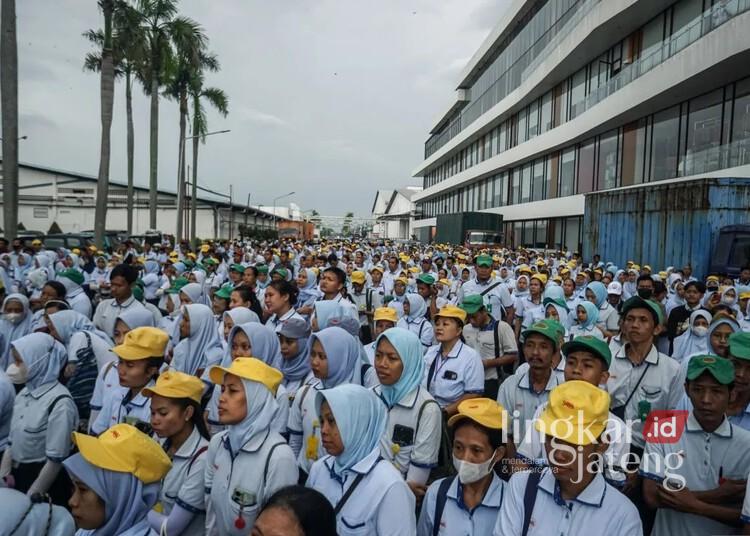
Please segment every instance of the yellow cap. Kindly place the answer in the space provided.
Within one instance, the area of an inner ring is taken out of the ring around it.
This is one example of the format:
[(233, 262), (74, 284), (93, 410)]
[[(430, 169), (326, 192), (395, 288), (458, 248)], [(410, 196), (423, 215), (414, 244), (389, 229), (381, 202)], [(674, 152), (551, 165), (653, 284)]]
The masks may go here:
[(544, 286), (546, 284), (548, 279), (547, 275), (539, 273), (538, 274), (534, 274), (531, 278), (531, 279), (535, 279), (539, 280)]
[(390, 307), (380, 307), (375, 309), (374, 314), (374, 321), (376, 322), (382, 320), (393, 322), (394, 324), (398, 322), (398, 319), (396, 310)]
[(170, 369), (160, 374), (156, 382), (155, 386), (144, 388), (142, 392), (144, 396), (149, 397), (155, 395), (171, 398), (181, 399), (186, 398), (194, 401), (200, 404), (204, 388), (203, 382), (195, 376)]
[(443, 278), (438, 280), (438, 283), (445, 286), (451, 286), (451, 282), (450, 280), (446, 278)]
[(740, 300), (745, 299), (750, 299), (750, 291), (746, 292), (742, 292), (739, 294), (739, 298)]
[(179, 256), (178, 252), (173, 250), (169, 253), (169, 257), (175, 257), (175, 258)]
[(73, 253), (77, 255), (80, 255), (80, 249), (78, 248), (74, 248), (70, 251)]
[(518, 272), (520, 274), (525, 273), (530, 274), (532, 273), (530, 268), (528, 265), (524, 264), (523, 263), (520, 267), (519, 265)]
[(275, 396), (277, 389), (283, 378), (283, 374), (276, 369), (253, 357), (239, 357), (233, 361), (229, 367), (212, 366), (209, 372), (209, 377), (214, 384), (221, 384), (226, 373), (232, 374), (239, 377), (260, 383), (266, 386)]
[(584, 446), (595, 442), (605, 429), (609, 414), (610, 398), (608, 393), (585, 381), (574, 380), (565, 382), (551, 391), (548, 404), (546, 408), (535, 423), (535, 428), (542, 433), (576, 445)]
[(352, 283), (360, 284), (364, 284), (366, 280), (366, 277), (364, 272), (360, 271), (354, 271), (351, 275), (351, 279)]
[(458, 413), (452, 416), (448, 421), (448, 425), (452, 426), (457, 422), (463, 419), (469, 419), (487, 428), (496, 429), (501, 429), (507, 427), (508, 414), (501, 404), (489, 398), (474, 398), (465, 400), (458, 405)]
[(408, 281), (406, 277), (399, 277), (394, 280), (394, 283), (401, 283), (405, 285), (409, 282)]
[(195, 260), (197, 257), (194, 253), (190, 252), (188, 254), (187, 252), (187, 257), (193, 260)]
[(42, 241), (38, 239), (34, 239), (32, 242), (32, 245), (42, 245)]
[(206, 253), (209, 251), (210, 247), (208, 244), (205, 244), (201, 246), (200, 251), (204, 253)]
[(543, 266), (547, 263), (542, 258), (538, 258), (536, 261), (536, 264), (539, 266)]
[(420, 268), (416, 266), (413, 266), (409, 268), (409, 272), (414, 273), (419, 273), (420, 269)]
[(372, 266), (369, 271), (371, 272), (375, 271), (379, 271), (380, 273), (384, 273), (384, 269), (380, 266), (378, 265), (374, 265), (376, 266)]
[(167, 333), (160, 329), (152, 327), (139, 327), (128, 332), (125, 336), (123, 344), (114, 347), (112, 351), (121, 358), (128, 361), (144, 359), (152, 357), (163, 357), (169, 340)]
[(631, 269), (638, 271), (640, 271), (641, 268), (640, 265), (637, 264), (633, 264), (631, 267)]
[(643, 266), (643, 269), (651, 271), (651, 266), (646, 264), (646, 265)]
[(711, 275), (706, 278), (706, 281), (719, 282), (719, 277), (715, 275)]
[(466, 323), (467, 314), (464, 310), (456, 306), (448, 305), (439, 310), (439, 311), (435, 317), (454, 318), (460, 319), (462, 323)]
[(88, 249), (91, 251), (96, 251), (97, 249), (98, 248), (94, 245), (90, 245), (89, 247), (88, 245)]
[(658, 272), (659, 277), (663, 279), (667, 279), (668, 275), (669, 274), (665, 271), (662, 271)]
[(117, 424), (108, 429), (99, 436), (95, 437), (73, 431), (73, 441), (77, 446), (80, 453), (85, 460), (99, 468), (112, 471), (132, 474), (143, 483), (148, 484), (160, 481), (167, 473), (171, 466), (171, 461), (165, 452), (158, 443), (145, 434), (128, 424)]
[(562, 282), (562, 277), (558, 275), (559, 276), (554, 276), (552, 279), (553, 281), (558, 283), (559, 284), (563, 283)]

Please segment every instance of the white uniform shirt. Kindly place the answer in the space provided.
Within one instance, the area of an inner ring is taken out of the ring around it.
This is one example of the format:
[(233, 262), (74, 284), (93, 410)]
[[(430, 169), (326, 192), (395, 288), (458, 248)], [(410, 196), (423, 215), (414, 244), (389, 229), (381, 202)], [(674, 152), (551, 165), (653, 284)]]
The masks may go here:
[(423, 384), (443, 409), (467, 394), (475, 394), (482, 395), (484, 390), (484, 371), (481, 358), (475, 350), (462, 342), (457, 341), (447, 356), (443, 357), (441, 353), (441, 343), (430, 347), (425, 354), (425, 375)]
[(109, 336), (112, 337), (116, 320), (123, 312), (131, 308), (141, 308), (144, 306), (132, 296), (119, 305), (114, 298), (102, 301), (98, 305), (94, 314), (93, 321), (94, 325)]
[(5, 373), (5, 371), (0, 371), (0, 452), (4, 451), (8, 444), (8, 439), (10, 432), (16, 393), (13, 385)]
[[(441, 409), (424, 387), (417, 387), (408, 394), (388, 411), (388, 421), (380, 443), (381, 456), (392, 463), (405, 477), (411, 465), (422, 468), (430, 469), (437, 466), (442, 426)], [(381, 386), (376, 386), (373, 390), (380, 397), (382, 390)]]
[[(492, 480), (480, 504), (472, 510), (468, 510), (463, 500), (463, 487), (460, 483), (458, 478), (454, 478), (447, 491), (445, 503), (441, 519), (437, 521), (440, 526), (437, 534), (444, 536), (464, 535), (469, 536), (481, 536), (490, 535), (496, 522), (503, 499), (506, 483), (493, 473)], [(424, 499), (417, 528), (417, 536), (432, 536), (435, 524), (435, 515), (437, 497), (440, 484), (444, 479), (440, 479), (432, 483), (428, 489)]]
[(185, 536), (203, 536), (205, 529), (205, 486), (204, 473), (207, 450), (209, 442), (194, 428), (191, 434), (182, 446), (177, 450), (172, 459), (172, 466), (163, 480), (159, 498), (164, 510), (164, 514), (168, 516), (176, 504), (185, 510), (194, 514), (192, 521), (180, 535)]
[[(573, 501), (566, 501), (561, 497), (559, 485), (549, 469), (545, 469), (539, 482), (527, 536), (578, 536), (589, 533), (597, 527), (606, 527), (606, 533), (621, 536), (642, 536), (642, 527), (640, 518), (637, 510), (630, 500), (606, 482), (602, 474), (597, 474), (585, 489)], [(522, 471), (514, 474), (508, 482), (506, 491), (492, 536), (521, 535), (524, 517), (524, 497), (526, 485), (530, 472)]]
[(293, 450), (299, 449), (296, 456), (297, 464), (302, 471), (308, 473), (313, 463), (325, 455), (320, 435), (320, 424), (315, 405), (316, 392), (323, 388), (319, 380), (313, 376), (305, 385), (299, 389), (289, 411), (288, 432)]
[(265, 326), (275, 332), (277, 327), (283, 322), (288, 320), (292, 318), (297, 318), (301, 320), (306, 322), (306, 319), (298, 313), (293, 307), (283, 315), (279, 317), (275, 314), (270, 317), (266, 322)]
[(503, 311), (514, 305), (514, 301), (508, 289), (507, 285), (491, 278), (485, 282), (480, 282), (476, 279), (472, 279), (463, 283), (457, 292), (457, 303), (461, 303), (465, 296), (474, 295), (479, 295), (494, 285), (493, 289), (486, 292), (483, 296), (484, 303), (487, 310), (496, 320), (501, 320), (503, 316)]
[(423, 346), (423, 351), (432, 346), (434, 339), (434, 330), (431, 322), (422, 317), (412, 321), (408, 319), (408, 317), (404, 316), (398, 320), (396, 327), (408, 330), (417, 335)]
[[(78, 427), (78, 415), (76, 407), (68, 390), (58, 382), (50, 382), (30, 391), (26, 387), (16, 396), (8, 441), (13, 461), (17, 463), (27, 463), (44, 462), (48, 459), (55, 462), (61, 462), (69, 456), (72, 445), (71, 433)], [(54, 407), (50, 409), (54, 401)]]
[[(481, 329), (477, 329), (468, 323), (463, 329), (463, 334), (467, 344), (477, 351), (483, 360), (495, 359), (507, 354), (517, 354), (518, 350), (513, 331), (507, 322), (492, 319), (488, 325)], [(494, 379), (498, 379), (497, 367), (484, 368), (485, 380)], [(495, 348), (495, 333), (496, 329), (498, 333), (498, 349)]]
[(512, 436), (517, 445), (528, 431), (529, 427), (533, 428), (533, 418), (537, 408), (548, 401), (550, 391), (561, 383), (558, 376), (551, 370), (547, 383), (541, 392), (534, 392), (529, 375), (529, 369), (517, 373), (505, 380), (500, 387), (497, 400), (506, 410), (513, 419)]
[[(298, 483), (298, 472), (291, 449), (280, 435), (270, 430), (257, 434), (244, 445), (233, 460), (227, 444), (227, 432), (218, 433), (211, 439), (205, 463), (205, 491), (207, 495), (206, 534), (212, 536), (244, 536), (249, 533), (263, 504), (277, 489)], [(241, 529), (234, 524), (240, 517), (245, 523)]]
[(343, 483), (332, 477), (333, 457), (326, 456), (313, 464), (306, 486), (321, 492), (334, 507), (350, 487), (358, 474), (366, 474), (355, 490), (349, 497), (337, 516), (337, 531), (340, 536), (360, 536), (371, 535), (394, 536), (412, 536), (416, 535), (415, 499), (413, 494), (398, 471), (390, 463), (379, 458), (379, 449), (375, 449), (367, 456), (343, 474)]
[[(111, 389), (111, 396), (105, 396), (101, 410), (91, 428), (92, 434), (99, 435), (115, 424), (124, 423), (134, 425), (139, 422), (150, 423), (151, 416), (150, 407), (150, 398), (143, 395), (142, 391), (130, 400), (126, 400), (130, 392), (128, 388), (117, 390)], [(156, 383), (152, 380), (146, 387), (152, 387)]]

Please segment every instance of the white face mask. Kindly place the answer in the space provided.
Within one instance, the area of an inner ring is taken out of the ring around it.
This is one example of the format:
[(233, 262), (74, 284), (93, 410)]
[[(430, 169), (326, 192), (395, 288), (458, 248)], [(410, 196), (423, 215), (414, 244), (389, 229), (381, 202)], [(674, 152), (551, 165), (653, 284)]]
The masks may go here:
[(733, 306), (736, 302), (736, 298), (732, 297), (725, 297), (723, 300), (723, 301), (726, 305)]
[(7, 367), (6, 373), (12, 383), (17, 385), (24, 384), (27, 382), (28, 371), (25, 362), (20, 367), (14, 362)]
[(702, 326), (695, 326), (691, 328), (693, 333), (694, 334), (699, 337), (704, 337), (707, 335), (708, 331), (708, 327)]
[(458, 459), (454, 454), (453, 459), (453, 464), (458, 474), (458, 478), (462, 484), (468, 484), (476, 482), (489, 474), (492, 470), (495, 464), (495, 459), (494, 453), (486, 462), (478, 464), (473, 463)]
[(3, 316), (4, 319), (13, 324), (18, 324), (23, 318), (23, 314), (21, 313), (4, 313)]

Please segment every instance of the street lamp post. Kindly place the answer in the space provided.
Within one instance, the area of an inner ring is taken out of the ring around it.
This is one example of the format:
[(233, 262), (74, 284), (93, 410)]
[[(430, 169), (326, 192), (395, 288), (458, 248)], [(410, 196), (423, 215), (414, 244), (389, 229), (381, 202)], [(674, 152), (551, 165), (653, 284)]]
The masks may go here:
[(277, 220), (276, 211), (276, 202), (281, 199), (295, 194), (295, 192), (293, 191), (286, 194), (274, 198), (273, 203), (273, 214), (274, 230), (277, 230), (277, 238), (278, 236)]

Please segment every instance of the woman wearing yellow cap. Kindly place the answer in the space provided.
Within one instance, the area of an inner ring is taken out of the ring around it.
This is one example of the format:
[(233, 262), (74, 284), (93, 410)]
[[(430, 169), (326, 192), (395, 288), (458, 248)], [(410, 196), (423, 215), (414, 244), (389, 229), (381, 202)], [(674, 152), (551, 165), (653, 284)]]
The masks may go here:
[(375, 309), (373, 317), (374, 323), (374, 329), (373, 336), (375, 340), (372, 343), (365, 345), (364, 349), (370, 364), (374, 364), (376, 343), (378, 336), (388, 329), (396, 327), (398, 320), (397, 311), (390, 307), (380, 307)]
[(503, 500), (505, 484), (494, 472), (495, 465), (501, 461), (506, 451), (506, 439), (503, 434), (503, 429), (507, 424), (507, 415), (503, 407), (495, 401), (487, 398), (478, 398), (459, 403), (457, 414), (450, 418), (448, 424), (451, 428), (453, 437), (452, 458), (457, 475), (433, 482), (427, 491), (417, 526), (417, 536), (431, 536), (441, 531), (445, 534), (459, 534), (469, 536), (482, 536), (491, 534)]
[(74, 484), (74, 490), (69, 505), (80, 534), (92, 536), (143, 536), (153, 534), (147, 516), (158, 500), (160, 482), (170, 469), (170, 460), (160, 446), (148, 436), (128, 424), (119, 424), (107, 430), (98, 438), (76, 433), (72, 436), (80, 452), (65, 460), (63, 464)]
[(292, 450), (280, 435), (270, 428), (278, 408), (275, 396), (283, 377), (279, 371), (254, 358), (241, 357), (233, 361), (229, 367), (212, 367), (209, 372), (211, 381), (222, 386), (218, 409), (219, 421), (228, 428), (211, 439), (206, 460), (205, 485), (208, 500), (206, 518), (206, 534), (245, 536), (251, 528), (263, 503), (279, 488), (297, 483), (298, 473)]
[(543, 294), (546, 281), (546, 275), (542, 274), (535, 274), (530, 279), (528, 289), (530, 293), (526, 297), (516, 300), (515, 305), (515, 332), (517, 340), (520, 336), (521, 330), (525, 329), (536, 321), (544, 318)]
[(204, 473), (206, 453), (210, 437), (204, 421), (200, 404), (204, 385), (197, 377), (169, 370), (159, 376), (155, 386), (144, 389), (144, 395), (151, 398), (151, 426), (156, 435), (163, 440), (162, 446), (172, 461), (172, 467), (164, 478), (159, 496), (161, 511), (152, 510), (148, 515), (151, 528), (160, 533), (196, 536), (204, 534), (205, 526)]

